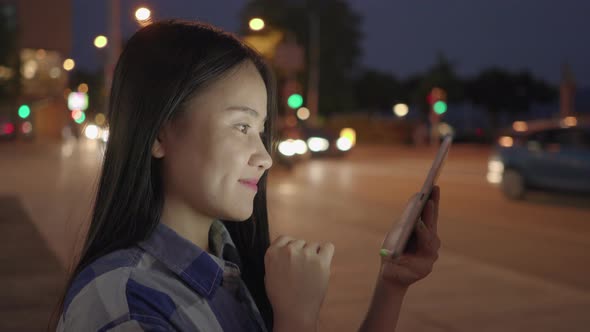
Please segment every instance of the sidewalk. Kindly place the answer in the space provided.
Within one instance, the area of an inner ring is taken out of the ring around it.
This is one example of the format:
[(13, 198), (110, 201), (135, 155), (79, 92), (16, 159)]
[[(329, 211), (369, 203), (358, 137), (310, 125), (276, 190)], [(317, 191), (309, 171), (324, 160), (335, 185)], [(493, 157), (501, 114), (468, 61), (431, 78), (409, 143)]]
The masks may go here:
[(49, 318), (60, 294), (65, 277), (65, 273), (53, 253), (48, 247), (25, 211), (20, 201), (15, 196), (0, 196), (0, 250), (0, 280), (0, 331), (7, 332), (25, 331), (29, 332), (46, 331)]

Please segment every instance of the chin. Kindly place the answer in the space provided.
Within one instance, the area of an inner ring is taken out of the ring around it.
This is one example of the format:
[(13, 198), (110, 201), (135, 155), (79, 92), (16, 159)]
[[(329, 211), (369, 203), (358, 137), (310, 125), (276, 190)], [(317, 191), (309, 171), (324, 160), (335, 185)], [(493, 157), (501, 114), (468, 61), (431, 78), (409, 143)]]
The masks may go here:
[(230, 221), (238, 222), (242, 222), (247, 220), (252, 216), (253, 210), (251, 206), (250, 208), (244, 209), (231, 209), (230, 211), (226, 211), (226, 216), (222, 219)]

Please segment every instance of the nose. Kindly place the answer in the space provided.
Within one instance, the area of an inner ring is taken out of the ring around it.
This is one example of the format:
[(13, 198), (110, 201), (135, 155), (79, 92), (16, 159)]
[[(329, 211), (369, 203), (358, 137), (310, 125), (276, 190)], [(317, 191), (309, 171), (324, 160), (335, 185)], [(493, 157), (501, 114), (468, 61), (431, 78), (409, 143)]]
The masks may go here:
[(272, 159), (270, 155), (262, 142), (260, 142), (257, 149), (255, 153), (253, 153), (250, 159), (249, 164), (252, 166), (257, 167), (260, 171), (265, 171), (271, 168), (273, 163)]

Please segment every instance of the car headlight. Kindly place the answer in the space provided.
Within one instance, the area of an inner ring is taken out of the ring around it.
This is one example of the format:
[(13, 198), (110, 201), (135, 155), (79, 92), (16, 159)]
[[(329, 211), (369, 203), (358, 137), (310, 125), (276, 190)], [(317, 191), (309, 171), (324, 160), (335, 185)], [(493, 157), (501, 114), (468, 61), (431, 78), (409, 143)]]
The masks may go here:
[(301, 155), (305, 154), (308, 150), (306, 143), (302, 140), (299, 139), (292, 142), (292, 143), (295, 153)]
[(350, 128), (343, 128), (340, 132), (340, 136), (338, 137), (344, 137), (349, 139), (351, 143), (351, 144), (353, 147), (356, 143), (356, 132), (354, 129)]
[(103, 130), (101, 136), (102, 141), (106, 143), (108, 141), (109, 135), (110, 132), (108, 128), (104, 129)]
[(498, 184), (502, 182), (504, 168), (504, 164), (501, 160), (495, 159), (491, 159), (488, 163), (488, 172), (486, 178), (489, 183), (494, 184)]
[(504, 169), (504, 165), (502, 161), (498, 160), (490, 160), (488, 163), (488, 170), (489, 172), (502, 173)]
[(307, 144), (310, 150), (314, 152), (322, 152), (328, 150), (329, 146), (329, 142), (327, 139), (319, 137), (312, 137), (307, 140)]
[(99, 134), (99, 129), (96, 125), (90, 124), (85, 128), (84, 133), (87, 139), (94, 140), (98, 138), (100, 133)]
[(296, 147), (293, 140), (289, 139), (290, 140), (283, 141), (279, 143), (278, 149), (281, 154), (288, 157), (293, 156), (296, 152)]
[(341, 151), (347, 151), (351, 149), (353, 144), (352, 143), (350, 139), (346, 137), (341, 137), (337, 140), (336, 144), (337, 148)]

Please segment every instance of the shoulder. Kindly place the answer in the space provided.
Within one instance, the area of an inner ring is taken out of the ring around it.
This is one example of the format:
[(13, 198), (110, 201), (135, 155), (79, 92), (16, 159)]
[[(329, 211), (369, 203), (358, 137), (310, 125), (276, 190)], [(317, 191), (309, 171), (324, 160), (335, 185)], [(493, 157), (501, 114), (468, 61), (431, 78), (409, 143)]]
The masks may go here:
[(95, 261), (77, 275), (68, 291), (64, 304), (64, 308), (59, 331), (98, 331), (117, 330), (123, 327), (125, 331), (160, 330), (170, 330), (169, 319), (176, 307), (173, 301), (166, 293), (154, 288), (146, 286), (136, 279), (153, 279), (157, 273), (148, 268), (142, 266), (147, 255), (140, 248), (130, 248), (113, 252)]

